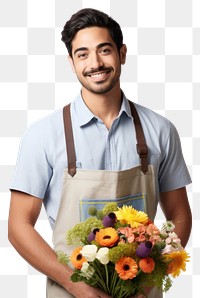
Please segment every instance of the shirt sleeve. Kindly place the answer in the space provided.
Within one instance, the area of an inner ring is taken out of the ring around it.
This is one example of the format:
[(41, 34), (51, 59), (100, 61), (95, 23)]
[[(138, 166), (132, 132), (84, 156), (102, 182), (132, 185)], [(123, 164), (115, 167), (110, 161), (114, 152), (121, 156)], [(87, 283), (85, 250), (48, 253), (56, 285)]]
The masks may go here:
[(52, 169), (47, 158), (48, 155), (46, 151), (45, 140), (45, 135), (40, 128), (38, 129), (37, 125), (32, 125), (27, 131), (22, 138), (20, 146), (16, 165), (15, 170), (12, 181), (11, 180), (10, 190), (16, 190), (24, 192), (42, 199), (44, 198), (46, 190), (52, 175)]
[(171, 191), (185, 186), (191, 183), (191, 179), (182, 153), (180, 138), (176, 129), (174, 125), (169, 121), (170, 128), (168, 137), (163, 147), (163, 152), (162, 159), (160, 164), (159, 173), (159, 182), (160, 192)]

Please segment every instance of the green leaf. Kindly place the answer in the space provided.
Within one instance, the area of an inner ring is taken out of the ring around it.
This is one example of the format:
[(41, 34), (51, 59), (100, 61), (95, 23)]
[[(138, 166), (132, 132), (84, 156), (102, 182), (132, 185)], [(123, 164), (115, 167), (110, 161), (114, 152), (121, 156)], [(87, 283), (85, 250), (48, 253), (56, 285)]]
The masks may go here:
[(85, 283), (86, 279), (86, 278), (81, 275), (80, 272), (76, 272), (76, 270), (71, 276), (70, 278), (72, 282), (77, 282), (84, 281)]
[(69, 257), (65, 253), (61, 251), (58, 251), (56, 252), (58, 260), (61, 264), (68, 264), (69, 262)]

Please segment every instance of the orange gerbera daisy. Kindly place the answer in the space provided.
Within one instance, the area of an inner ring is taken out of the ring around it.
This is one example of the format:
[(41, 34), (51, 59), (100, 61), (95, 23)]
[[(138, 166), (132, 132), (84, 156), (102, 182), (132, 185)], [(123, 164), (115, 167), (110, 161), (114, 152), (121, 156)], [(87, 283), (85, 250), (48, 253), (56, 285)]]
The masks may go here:
[(83, 262), (87, 262), (86, 258), (84, 257), (83, 256), (80, 252), (82, 249), (82, 247), (77, 247), (79, 248), (74, 249), (74, 252), (73, 250), (71, 257), (70, 255), (70, 260), (73, 266), (77, 269), (81, 269), (82, 267)]
[(165, 257), (167, 260), (171, 260), (168, 266), (168, 273), (173, 275), (171, 276), (175, 277), (178, 276), (180, 274), (181, 270), (186, 271), (186, 262), (188, 262), (190, 257), (189, 256), (185, 250), (180, 250), (182, 251), (174, 251), (170, 253), (165, 255)]
[(115, 265), (115, 269), (119, 275), (120, 278), (124, 280), (131, 279), (133, 279), (137, 274), (138, 270), (138, 266), (134, 259), (133, 259), (130, 257), (122, 257)]
[(154, 270), (155, 266), (155, 264), (154, 260), (150, 257), (145, 257), (147, 258), (142, 258), (139, 262), (139, 266), (141, 270), (145, 273), (150, 273)]
[(104, 229), (100, 229), (96, 234), (95, 239), (99, 245), (100, 244), (102, 246), (110, 247), (114, 246), (117, 241), (118, 241), (119, 237), (117, 232), (114, 228), (110, 227)]

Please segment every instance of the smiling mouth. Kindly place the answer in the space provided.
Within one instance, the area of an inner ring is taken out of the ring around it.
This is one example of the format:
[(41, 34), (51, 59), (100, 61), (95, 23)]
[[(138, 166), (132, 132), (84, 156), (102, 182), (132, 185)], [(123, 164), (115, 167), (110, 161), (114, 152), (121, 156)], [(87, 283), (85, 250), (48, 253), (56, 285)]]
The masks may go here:
[(109, 70), (105, 70), (107, 71), (102, 71), (97, 73), (97, 72), (95, 73), (91, 73), (86, 75), (93, 79), (96, 80), (105, 80), (108, 76), (108, 75), (111, 71)]

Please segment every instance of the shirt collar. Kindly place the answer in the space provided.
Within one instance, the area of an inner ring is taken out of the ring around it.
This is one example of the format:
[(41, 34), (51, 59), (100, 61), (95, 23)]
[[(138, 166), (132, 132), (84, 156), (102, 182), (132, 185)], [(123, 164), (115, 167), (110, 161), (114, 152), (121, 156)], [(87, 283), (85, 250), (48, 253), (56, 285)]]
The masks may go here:
[(129, 101), (126, 97), (124, 93), (122, 91), (123, 100), (122, 98), (122, 103), (119, 113), (118, 117), (120, 117), (124, 112), (128, 117), (132, 118), (131, 110), (130, 106)]
[(77, 122), (79, 126), (83, 126), (89, 123), (95, 116), (86, 105), (80, 93), (76, 98), (74, 102), (76, 117), (77, 115)]
[[(75, 103), (75, 109), (77, 117), (77, 120), (80, 127), (85, 125), (89, 123), (92, 119), (97, 118), (89, 109), (86, 105), (80, 93), (75, 100), (74, 105)], [(128, 117), (132, 117), (131, 112), (131, 111), (128, 99), (126, 97), (122, 91), (122, 95), (123, 97), (122, 102), (118, 117), (119, 119), (124, 112)]]

